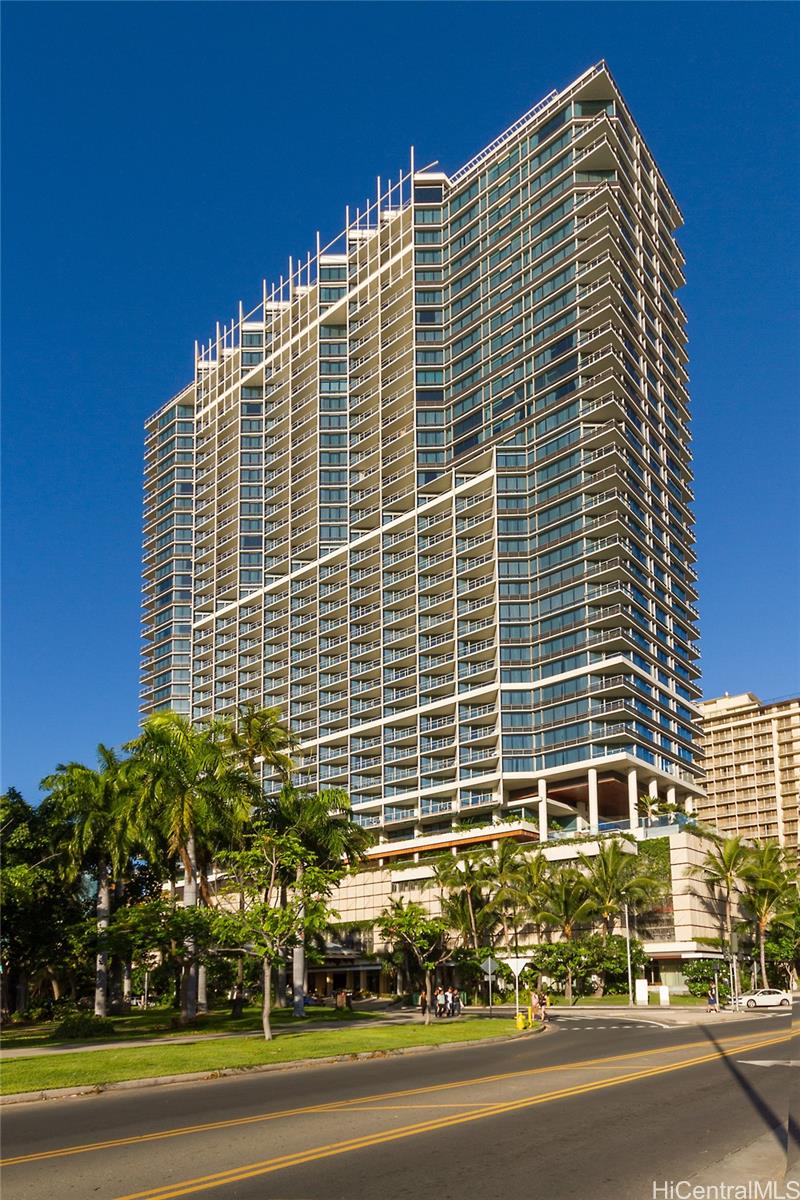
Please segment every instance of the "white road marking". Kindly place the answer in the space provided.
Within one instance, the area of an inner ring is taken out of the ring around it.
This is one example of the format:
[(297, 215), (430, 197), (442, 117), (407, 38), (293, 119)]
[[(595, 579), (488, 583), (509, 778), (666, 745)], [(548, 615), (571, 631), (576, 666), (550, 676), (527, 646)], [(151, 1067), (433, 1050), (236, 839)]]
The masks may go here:
[(754, 1065), (763, 1067), (782, 1066), (800, 1066), (800, 1060), (736, 1060), (744, 1065)]

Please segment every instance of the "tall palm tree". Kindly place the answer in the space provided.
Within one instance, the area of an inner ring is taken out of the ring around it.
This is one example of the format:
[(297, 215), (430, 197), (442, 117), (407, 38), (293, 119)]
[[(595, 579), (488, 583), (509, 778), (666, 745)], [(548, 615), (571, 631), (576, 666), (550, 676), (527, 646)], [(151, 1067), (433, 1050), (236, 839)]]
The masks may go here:
[(503, 943), (506, 950), (511, 948), (510, 932), (513, 930), (514, 951), (518, 950), (518, 915), (520, 907), (520, 875), (523, 861), (519, 845), (508, 838), (499, 841), (495, 849), (483, 858), (483, 872), (487, 887), (490, 905), (500, 921), (503, 933)]
[[(303, 847), (308, 861), (325, 870), (354, 866), (361, 861), (371, 840), (369, 832), (352, 820), (349, 796), (341, 789), (327, 789), (315, 794), (295, 788), (291, 783), (285, 783), (277, 795), (267, 800), (264, 818), (278, 834), (292, 833)], [(293, 949), (292, 962), (293, 988), (293, 1011), (295, 1016), (304, 1016), (305, 944), (302, 935)], [(298, 891), (302, 882), (304, 863), (299, 863), (294, 881)]]
[[(184, 867), (183, 906), (194, 909), (198, 903), (198, 849), (201, 839), (208, 845), (226, 834), (230, 836), (247, 819), (261, 792), (248, 769), (231, 763), (218, 726), (194, 727), (183, 715), (170, 711), (153, 713), (145, 722), (140, 736), (127, 747), (132, 753), (129, 771), (136, 795), (137, 824), (144, 829), (162, 829), (166, 835), (169, 853), (178, 855)], [(186, 938), (187, 963), (183, 972), (182, 1020), (193, 1020), (197, 1012), (197, 985), (198, 981), (195, 937)]]
[[(538, 917), (544, 924), (559, 930), (565, 941), (571, 942), (577, 926), (588, 920), (596, 914), (597, 906), (589, 891), (587, 880), (581, 871), (574, 868), (563, 868), (548, 879), (543, 895)], [(568, 963), (565, 996), (567, 1003), (572, 1003), (572, 967)]]
[(454, 892), (463, 893), (468, 926), (468, 937), (472, 949), (477, 950), (480, 945), (480, 937), (478, 925), (478, 910), (482, 906), (487, 880), (484, 864), (479, 856), (466, 854), (457, 856), (447, 854), (441, 857), (434, 865), (434, 881), (439, 886), (444, 897)]
[(283, 783), (288, 783), (292, 769), (292, 756), (298, 749), (297, 739), (282, 722), (281, 713), (277, 707), (260, 707), (252, 702), (238, 707), (236, 720), (225, 725), (227, 742), (233, 756), (254, 775), (259, 762), (272, 769)]
[(536, 850), (531, 854), (525, 854), (522, 858), (518, 875), (518, 883), (519, 905), (526, 918), (533, 922), (535, 929), (537, 940), (541, 939), (541, 923), (540, 915), (542, 904), (542, 897), (546, 889), (550, 873), (550, 867), (548, 861), (540, 851)]
[(133, 838), (131, 811), (122, 765), (114, 751), (101, 744), (98, 748), (99, 771), (76, 762), (59, 765), (54, 773), (43, 780), (41, 786), (50, 793), (46, 801), (66, 824), (70, 832), (66, 848), (65, 874), (68, 881), (74, 881), (81, 872), (92, 871), (97, 885), (96, 910), (97, 941), (94, 1008), (95, 1015), (106, 1016), (108, 1005), (108, 959), (106, 937), (110, 917), (112, 881), (127, 859)]
[(721, 892), (724, 900), (724, 918), (726, 946), (731, 950), (733, 917), (732, 910), (732, 897), (741, 887), (744, 872), (750, 861), (751, 851), (739, 836), (723, 838), (713, 835), (713, 843), (698, 866), (691, 868), (690, 874), (705, 881), (711, 890)]
[(581, 853), (578, 860), (586, 871), (588, 897), (594, 902), (597, 915), (601, 917), (606, 938), (613, 933), (615, 919), (626, 905), (633, 906), (657, 894), (660, 884), (655, 877), (639, 870), (638, 855), (625, 853), (616, 838), (600, 842), (597, 855), (590, 857)]
[(784, 856), (780, 847), (774, 843), (759, 842), (749, 849), (748, 859), (741, 872), (743, 887), (742, 903), (745, 909), (750, 912), (756, 925), (761, 983), (761, 987), (768, 987), (765, 946), (767, 929), (774, 921), (786, 922), (796, 884), (796, 877), (787, 872)]

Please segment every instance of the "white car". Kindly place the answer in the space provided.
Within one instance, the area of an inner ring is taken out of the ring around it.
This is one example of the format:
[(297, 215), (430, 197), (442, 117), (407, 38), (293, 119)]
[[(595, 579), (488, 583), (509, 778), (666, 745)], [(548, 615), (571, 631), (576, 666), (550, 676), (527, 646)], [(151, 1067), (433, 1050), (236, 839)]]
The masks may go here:
[(739, 998), (739, 1005), (749, 1008), (779, 1006), (788, 1007), (791, 1003), (791, 997), (790, 992), (772, 988), (763, 988), (742, 994)]

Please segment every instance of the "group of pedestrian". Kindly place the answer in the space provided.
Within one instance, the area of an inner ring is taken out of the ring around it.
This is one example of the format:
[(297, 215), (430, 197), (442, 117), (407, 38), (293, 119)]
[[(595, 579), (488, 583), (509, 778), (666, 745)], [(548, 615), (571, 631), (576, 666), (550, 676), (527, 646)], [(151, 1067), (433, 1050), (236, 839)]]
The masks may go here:
[[(432, 996), (432, 1011), (437, 1018), (456, 1017), (460, 1015), (462, 1008), (462, 1001), (458, 988), (449, 986), (445, 989), (438, 985)], [(420, 1008), (422, 1015), (426, 1015), (428, 1007), (427, 995), (424, 989), (420, 995)]]

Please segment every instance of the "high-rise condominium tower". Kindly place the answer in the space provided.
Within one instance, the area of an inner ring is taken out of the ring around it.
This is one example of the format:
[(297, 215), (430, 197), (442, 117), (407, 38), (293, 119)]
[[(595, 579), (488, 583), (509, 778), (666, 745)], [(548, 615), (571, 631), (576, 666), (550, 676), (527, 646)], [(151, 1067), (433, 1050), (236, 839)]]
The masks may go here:
[(199, 721), (251, 701), (280, 707), (305, 746), (300, 782), (348, 789), (358, 819), (387, 842), (453, 835), (515, 818), (529, 834), (634, 824), (642, 792), (681, 804), (697, 793), (693, 740), (696, 696), (695, 571), (684, 315), (675, 295), (683, 282), (678, 207), (603, 62), (558, 94), (553, 92), (456, 172), (412, 168), (348, 218), (337, 241), (289, 267), (287, 277), (196, 351), (194, 380), (147, 423), (142, 714), (170, 705)]

